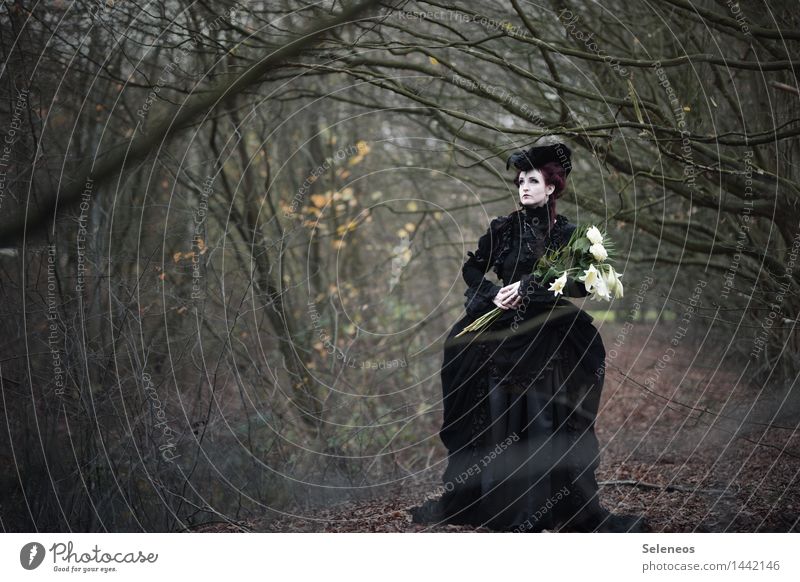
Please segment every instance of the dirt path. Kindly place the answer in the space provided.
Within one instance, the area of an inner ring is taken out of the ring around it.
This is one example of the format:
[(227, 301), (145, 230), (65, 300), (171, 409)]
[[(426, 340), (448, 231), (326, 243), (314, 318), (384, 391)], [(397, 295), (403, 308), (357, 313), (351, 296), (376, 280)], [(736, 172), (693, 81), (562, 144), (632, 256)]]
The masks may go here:
[[(602, 448), (601, 464), (597, 474), (603, 503), (610, 511), (645, 514), (653, 532), (800, 532), (800, 436), (796, 429), (798, 413), (784, 406), (773, 419), (777, 407), (763, 396), (754, 407), (755, 388), (737, 385), (736, 356), (732, 354), (723, 362), (705, 346), (681, 344), (671, 362), (656, 377), (654, 364), (662, 358), (670, 338), (648, 338), (649, 330), (640, 328), (626, 338), (627, 345), (616, 358), (609, 358), (606, 382), (596, 431)], [(404, 480), (401, 485), (374, 492), (373, 498), (301, 512), (313, 518), (288, 518), (259, 521), (250, 525), (257, 531), (374, 532), (455, 531), (491, 531), (467, 526), (430, 527), (412, 524), (405, 509), (418, 504), (439, 485), (443, 466), (440, 462), (438, 470), (425, 472), (426, 480)], [(602, 330), (608, 353), (618, 330), (607, 325)], [(645, 379), (658, 377), (656, 383), (649, 389)], [(636, 360), (636, 352), (644, 345), (643, 352)]]

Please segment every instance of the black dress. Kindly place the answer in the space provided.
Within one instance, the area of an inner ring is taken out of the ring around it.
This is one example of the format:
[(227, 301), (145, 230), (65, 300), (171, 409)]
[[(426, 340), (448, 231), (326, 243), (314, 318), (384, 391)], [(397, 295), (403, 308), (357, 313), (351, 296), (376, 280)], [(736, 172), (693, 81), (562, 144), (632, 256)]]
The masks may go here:
[[(605, 347), (591, 315), (532, 281), (530, 274), (537, 259), (547, 250), (565, 244), (576, 226), (559, 214), (550, 230), (547, 205), (535, 208), (524, 208), (493, 220), (462, 268), (467, 287), (467, 314), (453, 326), (445, 343), (441, 373), (444, 412), (440, 437), (448, 451), (448, 465), (442, 480), (441, 496), (409, 510), (414, 522), (482, 525), (498, 531), (537, 531), (561, 528), (565, 531), (591, 531), (592, 525), (610, 513), (600, 505), (595, 472), (600, 457), (594, 426), (605, 373)], [(487, 330), (454, 338), (464, 327), (495, 307), (491, 300), (501, 287), (483, 277), (491, 267), (505, 285), (519, 280), (524, 305), (506, 310)], [(583, 283), (570, 282), (564, 294), (580, 298), (587, 295)]]

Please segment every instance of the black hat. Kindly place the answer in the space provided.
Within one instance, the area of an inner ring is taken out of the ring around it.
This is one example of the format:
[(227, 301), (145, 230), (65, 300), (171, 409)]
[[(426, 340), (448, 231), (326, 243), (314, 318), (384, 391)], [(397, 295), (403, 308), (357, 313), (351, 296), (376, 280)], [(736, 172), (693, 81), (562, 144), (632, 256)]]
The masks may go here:
[(567, 146), (561, 143), (556, 143), (551, 145), (541, 146), (535, 146), (526, 151), (524, 150), (516, 152), (509, 157), (507, 161), (506, 167), (507, 171), (512, 164), (518, 171), (529, 171), (550, 162), (558, 162), (563, 168), (567, 177), (571, 170), (571, 151)]

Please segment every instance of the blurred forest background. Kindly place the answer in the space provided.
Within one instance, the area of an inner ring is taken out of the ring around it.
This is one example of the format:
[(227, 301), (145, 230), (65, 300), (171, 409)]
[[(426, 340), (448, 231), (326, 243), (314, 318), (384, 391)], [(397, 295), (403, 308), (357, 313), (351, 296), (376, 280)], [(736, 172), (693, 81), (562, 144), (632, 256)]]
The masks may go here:
[[(616, 241), (627, 295), (611, 304), (577, 301), (595, 317), (610, 357), (601, 419), (606, 492), (654, 515), (664, 507), (664, 530), (756, 530), (772, 511), (781, 515), (770, 527), (784, 532), (797, 527), (798, 334), (800, 222), (798, 168), (800, 14), (795, 1), (670, 0), (385, 2), (56, 0), (45, 3), (9, 1), (0, 5), (0, 381), (5, 429), (0, 432), (0, 518), (3, 531), (187, 531), (220, 524), (231, 529), (324, 529), (339, 518), (323, 517), (323, 506), (392, 500), (392, 514), (378, 508), (371, 516), (403, 529), (400, 509), (421, 500), (444, 468), (439, 374), (442, 341), (465, 307), (460, 267), (493, 217), (514, 211), (519, 197), (504, 162), (512, 151), (557, 138), (573, 148), (573, 173), (557, 209), (574, 223), (602, 225)], [(284, 514), (300, 517), (281, 527)], [(353, 520), (364, 532), (377, 527)]]

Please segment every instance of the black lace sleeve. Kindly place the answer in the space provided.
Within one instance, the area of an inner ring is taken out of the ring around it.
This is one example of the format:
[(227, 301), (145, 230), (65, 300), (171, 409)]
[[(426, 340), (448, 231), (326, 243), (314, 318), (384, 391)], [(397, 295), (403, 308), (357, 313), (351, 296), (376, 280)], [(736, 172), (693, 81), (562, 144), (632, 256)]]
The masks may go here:
[(468, 257), (462, 268), (462, 275), (468, 287), (464, 294), (467, 298), (465, 307), (468, 314), (477, 314), (485, 311), (490, 307), (494, 307), (493, 299), (501, 288), (484, 277), (493, 264), (493, 258), (501, 241), (500, 231), (508, 217), (502, 216), (493, 219), (485, 234), (479, 238), (477, 251), (467, 253)]
[(540, 285), (533, 280), (533, 274), (522, 275), (520, 279), (520, 285), (518, 289), (518, 294), (523, 297), (528, 297), (528, 300), (534, 302), (554, 302), (558, 299), (556, 295), (545, 286)]
[[(549, 284), (545, 286), (540, 285), (532, 280), (532, 275), (525, 275), (520, 278), (520, 286), (517, 292), (524, 297), (527, 292), (531, 301), (550, 302), (555, 302), (557, 298), (553, 291), (548, 290)], [(562, 291), (564, 297), (582, 298), (588, 296), (584, 283), (568, 277), (567, 283)]]

